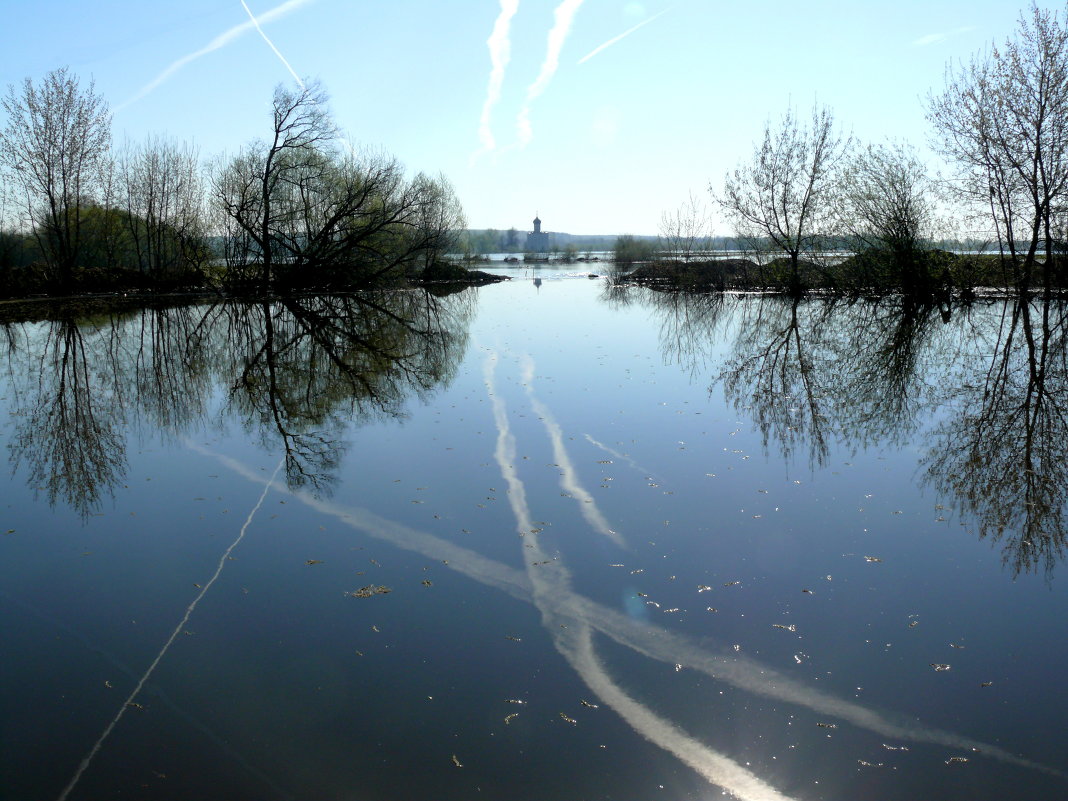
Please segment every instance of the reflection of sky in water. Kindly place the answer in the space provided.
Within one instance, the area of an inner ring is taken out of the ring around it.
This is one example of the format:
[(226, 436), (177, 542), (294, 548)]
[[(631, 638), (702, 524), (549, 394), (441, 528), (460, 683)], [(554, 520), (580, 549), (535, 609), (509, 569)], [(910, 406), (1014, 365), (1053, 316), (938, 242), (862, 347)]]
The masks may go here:
[[(128, 707), (70, 798), (150, 785), (156, 798), (336, 796), (340, 787), (371, 797), (703, 797), (730, 788), (740, 798), (999, 798), (1025, 787), (1027, 797), (1056, 797), (1065, 781), (1038, 766), (1061, 767), (1065, 705), (1058, 688), (1064, 594), (1057, 580), (1001, 564), (1003, 542), (977, 539), (978, 524), (916, 466), (944, 437), (968, 395), (939, 395), (946, 375), (982, 367), (950, 365), (933, 349), (960, 348), (974, 330), (940, 325), (926, 328), (908, 395), (915, 408), (895, 408), (893, 382), (874, 383), (860, 358), (834, 345), (852, 328), (803, 310), (800, 323), (818, 386), (827, 448), (813, 461), (810, 434), (801, 398), (736, 400), (717, 373), (735, 362), (734, 333), (776, 332), (787, 317), (770, 311), (603, 296), (603, 283), (582, 278), (481, 289), (464, 361), (420, 400), (402, 397), (403, 420), (366, 416), (331, 431), (346, 446), (329, 491), (315, 496), (312, 484), (269, 493), (217, 579), (136, 699), (145, 709)], [(8, 486), (1, 565), (0, 630), (8, 658), (0, 684), (4, 746), (0, 751), (12, 798), (56, 798), (234, 540), (280, 456), (272, 428), (237, 410), (222, 375), (204, 385), (208, 417), (173, 440), (123, 393), (127, 467), (113, 499), (105, 498), (84, 520), (60, 502), (52, 511), (21, 473)], [(20, 429), (32, 384), (9, 381), (1, 391), (10, 446)], [(345, 594), (370, 584), (391, 592), (363, 600)], [(95, 362), (92, 377), (110, 392), (105, 363)], [(775, 416), (808, 429), (791, 440)], [(18, 766), (49, 763), (47, 776)]]

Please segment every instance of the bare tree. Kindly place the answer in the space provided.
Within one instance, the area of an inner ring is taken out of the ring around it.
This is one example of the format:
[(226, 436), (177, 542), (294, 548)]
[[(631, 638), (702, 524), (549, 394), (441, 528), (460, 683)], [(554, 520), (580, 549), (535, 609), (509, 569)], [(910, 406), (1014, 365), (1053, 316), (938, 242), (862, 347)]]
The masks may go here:
[(214, 195), (224, 211), (247, 236), (255, 250), (254, 256), (260, 260), (260, 282), (265, 288), (272, 282), (274, 265), (279, 252), (279, 229), (285, 220), (281, 219), (290, 209), (276, 201), (295, 175), (319, 168), (324, 163), (323, 154), (334, 146), (338, 132), (327, 110), (325, 91), (315, 82), (295, 91), (280, 85), (275, 89), (272, 107), (272, 132), (270, 141), (253, 143), (239, 156), (220, 170), (213, 178)]
[(851, 139), (845, 138), (835, 129), (832, 111), (814, 105), (810, 125), (805, 125), (799, 121), (794, 110), (789, 107), (778, 123), (766, 122), (762, 143), (755, 147), (751, 158), (725, 177), (722, 195), (715, 196), (741, 239), (756, 244), (766, 242), (788, 258), (788, 288), (795, 293), (803, 289), (799, 263), (803, 254), (811, 254), (817, 250), (826, 216), (834, 172), (841, 158), (850, 148)]
[(139, 271), (161, 278), (199, 268), (205, 257), (204, 233), (203, 184), (196, 150), (155, 136), (136, 146), (127, 144), (117, 160), (127, 213), (126, 224)]
[(668, 258), (688, 262), (709, 248), (713, 233), (712, 229), (711, 216), (705, 202), (691, 192), (687, 200), (675, 210), (662, 213), (659, 229), (660, 245), (661, 253)]
[(880, 277), (887, 283), (899, 284), (907, 291), (924, 289), (928, 281), (923, 252), (934, 223), (933, 184), (922, 161), (911, 147), (899, 142), (882, 145), (871, 145), (849, 157), (842, 171), (835, 205), (837, 218), (836, 229), (852, 237), (856, 250), (867, 251), (861, 255), (878, 262), (885, 274)]
[(0, 133), (0, 163), (9, 171), (12, 181), (22, 190), (26, 212), (37, 240), (61, 285), (69, 286), (73, 279), (80, 255), (82, 226), (81, 210), (99, 188), (101, 164), (109, 152), (111, 137), (111, 118), (105, 101), (95, 93), (93, 82), (83, 91), (76, 77), (63, 68), (49, 72), (38, 87), (28, 77), (19, 91), (11, 84), (1, 103), (8, 117), (7, 124)]
[(938, 132), (941, 154), (959, 166), (959, 179), (955, 185), (962, 198), (987, 208), (1000, 249), (1012, 268), (1016, 285), (1024, 293), (1031, 288), (1039, 251), (1045, 245), (1044, 282), (1048, 292), (1053, 266), (1053, 236), (1058, 227), (1055, 215), (1063, 209), (1068, 188), (1068, 34), (1057, 14), (1032, 5), (1029, 16), (1021, 14), (1015, 38), (976, 57), (956, 70), (948, 68), (944, 93), (928, 98), (928, 118)]

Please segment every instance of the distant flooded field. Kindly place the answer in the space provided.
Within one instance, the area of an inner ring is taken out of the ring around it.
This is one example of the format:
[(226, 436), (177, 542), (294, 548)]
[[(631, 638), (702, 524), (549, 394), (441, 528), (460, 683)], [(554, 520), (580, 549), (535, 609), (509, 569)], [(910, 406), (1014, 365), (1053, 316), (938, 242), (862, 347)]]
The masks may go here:
[(513, 281), (441, 296), (420, 290), (247, 303), (172, 304), (150, 308), (74, 307), (0, 323), (0, 434), (8, 459), (0, 528), (0, 799), (11, 799), (620, 799), (881, 799), (1050, 799), (1068, 796), (1064, 550), (1068, 452), (1068, 359), (1065, 305), (987, 301), (964, 307), (664, 293), (606, 284), (599, 264), (496, 267)]

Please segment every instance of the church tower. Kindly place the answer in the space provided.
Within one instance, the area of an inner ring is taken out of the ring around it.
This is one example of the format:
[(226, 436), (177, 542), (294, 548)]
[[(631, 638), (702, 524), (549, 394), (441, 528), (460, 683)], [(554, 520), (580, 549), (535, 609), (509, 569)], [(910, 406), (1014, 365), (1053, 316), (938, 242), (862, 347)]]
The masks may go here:
[(537, 214), (533, 221), (533, 231), (528, 233), (526, 239), (526, 251), (529, 253), (543, 254), (549, 252), (549, 234), (541, 230), (542, 222)]

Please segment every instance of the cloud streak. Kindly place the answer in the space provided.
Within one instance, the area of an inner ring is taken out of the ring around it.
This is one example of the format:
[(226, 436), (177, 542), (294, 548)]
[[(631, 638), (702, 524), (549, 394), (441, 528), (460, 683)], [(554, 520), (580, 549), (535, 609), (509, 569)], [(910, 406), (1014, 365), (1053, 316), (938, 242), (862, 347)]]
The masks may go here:
[(923, 47), (938, 43), (961, 34), (974, 30), (974, 26), (965, 26), (950, 31), (930, 34), (920, 37), (912, 42), (912, 47), (916, 48)]
[(646, 25), (652, 22), (664, 14), (671, 9), (665, 9), (657, 14), (641, 22), (613, 38), (603, 43), (591, 51), (580, 59), (577, 64), (581, 65), (606, 49), (617, 43)]
[(511, 55), (510, 24), (519, 7), (519, 0), (500, 0), (500, 12), (496, 20), (491, 34), (486, 43), (490, 53), (491, 69), (487, 91), (480, 118), (479, 137), (482, 147), (481, 152), (491, 151), (497, 146), (490, 126), (492, 111), (499, 101), (507, 66)]
[(533, 138), (533, 131), (530, 119), (531, 103), (542, 95), (550, 83), (559, 66), (560, 53), (573, 24), (574, 18), (584, 0), (564, 0), (554, 9), (554, 24), (548, 34), (546, 54), (537, 78), (528, 88), (525, 102), (517, 117), (517, 128), (520, 147), (526, 146)]
[[(214, 38), (205, 46), (174, 61), (133, 96), (115, 108), (116, 112), (142, 99), (191, 62), (224, 47), (248, 31), (259, 27), (254, 19), (236, 25)], [(267, 23), (285, 16), (314, 0), (288, 0), (280, 5), (260, 15), (258, 23)]]

